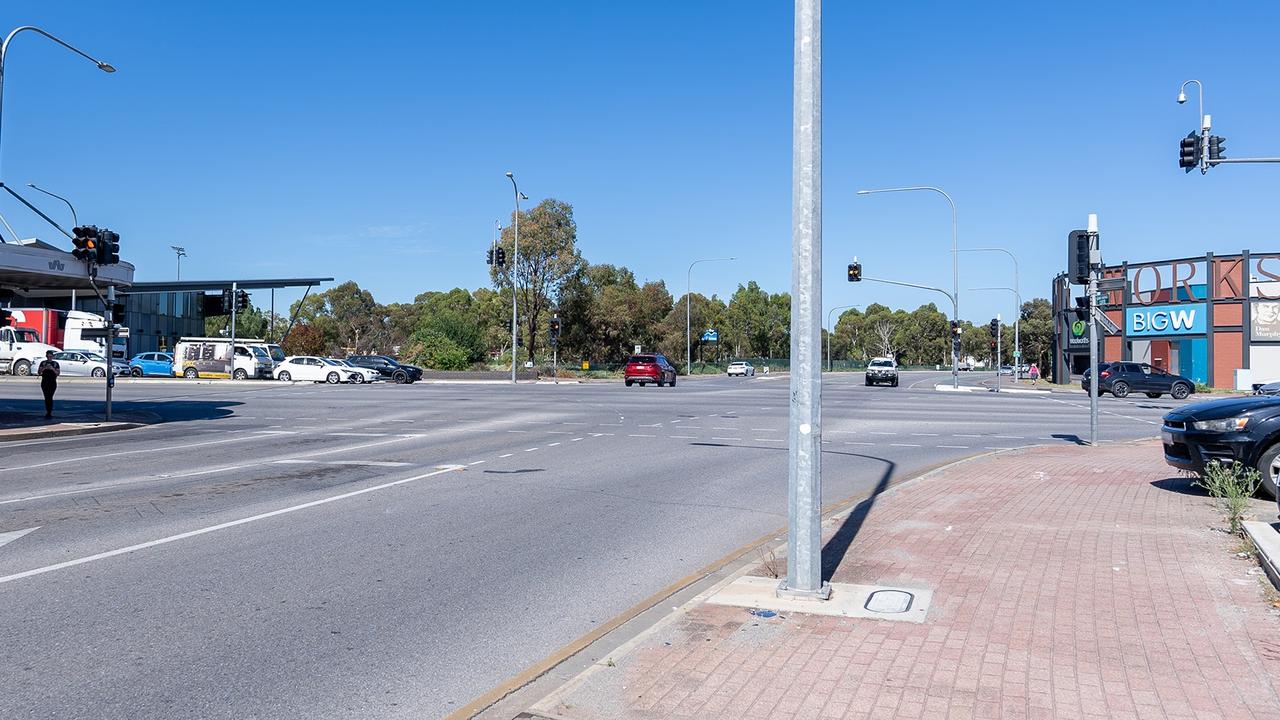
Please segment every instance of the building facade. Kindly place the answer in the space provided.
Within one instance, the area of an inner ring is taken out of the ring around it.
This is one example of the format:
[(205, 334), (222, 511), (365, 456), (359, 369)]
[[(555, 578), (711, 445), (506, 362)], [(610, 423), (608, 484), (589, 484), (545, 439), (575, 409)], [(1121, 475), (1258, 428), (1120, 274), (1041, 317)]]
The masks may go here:
[[(1252, 384), (1280, 380), (1280, 253), (1252, 253), (1247, 250), (1238, 254), (1205, 256), (1106, 266), (1101, 274), (1104, 280), (1110, 279), (1119, 287), (1099, 293), (1099, 305), (1118, 330), (1099, 339), (1099, 361), (1141, 361), (1214, 387), (1248, 389)], [(1052, 298), (1055, 315), (1053, 376), (1061, 381), (1088, 368), (1089, 323), (1076, 315), (1077, 299), (1085, 294), (1084, 286), (1069, 285), (1065, 273), (1054, 279)]]
[[(125, 305), (125, 317), (114, 319), (117, 324), (129, 328), (130, 336), (125, 340), (129, 356), (143, 352), (170, 351), (181, 336), (201, 336), (205, 333), (200, 292), (148, 292), (123, 294), (117, 297)], [(74, 309), (101, 315), (104, 311), (103, 305), (93, 293), (81, 291), (76, 293), (47, 291), (14, 301), (15, 306), (68, 310)]]

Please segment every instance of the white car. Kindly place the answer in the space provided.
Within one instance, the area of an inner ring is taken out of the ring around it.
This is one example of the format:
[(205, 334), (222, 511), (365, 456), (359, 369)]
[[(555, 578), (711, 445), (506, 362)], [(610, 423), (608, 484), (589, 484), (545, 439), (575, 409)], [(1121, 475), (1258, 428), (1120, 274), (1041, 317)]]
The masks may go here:
[[(102, 355), (87, 351), (64, 351), (54, 354), (54, 360), (58, 362), (62, 376), (71, 377), (106, 377), (106, 359)], [(130, 374), (130, 368), (127, 361), (112, 361), (112, 373), (118, 376)]]
[(381, 375), (377, 370), (357, 366), (344, 359), (328, 358), (328, 360), (342, 366), (350, 369), (352, 373), (349, 377), (349, 381), (356, 384), (371, 383), (381, 379)]
[(353, 375), (363, 376), (363, 374), (327, 358), (315, 356), (289, 356), (274, 369), (275, 378), (282, 381), (290, 381), (294, 380), (303, 381), (323, 382), (334, 384), (351, 381)]
[(727, 376), (739, 376), (746, 377), (755, 375), (755, 371), (754, 367), (751, 363), (744, 361), (734, 361), (729, 364), (727, 371)]

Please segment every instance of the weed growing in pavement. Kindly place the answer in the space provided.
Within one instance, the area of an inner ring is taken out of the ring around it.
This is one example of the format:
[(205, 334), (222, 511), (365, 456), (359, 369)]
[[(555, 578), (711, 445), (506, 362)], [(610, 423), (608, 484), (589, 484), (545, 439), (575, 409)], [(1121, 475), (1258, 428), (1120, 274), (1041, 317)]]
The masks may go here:
[(769, 549), (767, 552), (763, 549), (758, 549), (757, 552), (760, 559), (761, 566), (769, 578), (777, 579), (781, 577), (779, 561), (773, 549)]
[(1252, 497), (1260, 484), (1260, 473), (1255, 469), (1247, 467), (1236, 461), (1226, 464), (1214, 461), (1207, 464), (1204, 473), (1194, 484), (1206, 490), (1217, 501), (1227, 515), (1231, 533), (1240, 534), (1242, 528), (1241, 524)]

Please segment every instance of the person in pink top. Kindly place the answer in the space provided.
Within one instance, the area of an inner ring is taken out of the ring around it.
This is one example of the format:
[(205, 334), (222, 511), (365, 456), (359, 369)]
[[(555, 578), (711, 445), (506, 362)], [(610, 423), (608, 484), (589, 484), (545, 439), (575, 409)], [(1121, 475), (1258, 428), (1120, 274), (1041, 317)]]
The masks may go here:
[(1032, 363), (1028, 371), (1028, 374), (1031, 380), (1033, 385), (1037, 384), (1039, 376), (1039, 371), (1037, 363)]

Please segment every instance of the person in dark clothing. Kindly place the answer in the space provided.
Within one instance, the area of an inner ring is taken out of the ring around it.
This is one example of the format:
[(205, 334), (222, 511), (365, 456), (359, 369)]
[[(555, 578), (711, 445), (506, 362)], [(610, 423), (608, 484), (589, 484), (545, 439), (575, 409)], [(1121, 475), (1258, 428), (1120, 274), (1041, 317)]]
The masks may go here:
[(60, 364), (53, 359), (55, 354), (51, 351), (47, 351), (45, 360), (40, 363), (37, 372), (41, 379), (41, 387), (44, 397), (46, 413), (45, 418), (49, 420), (52, 416), (53, 404), (53, 398), (57, 388), (57, 379), (60, 374)]

